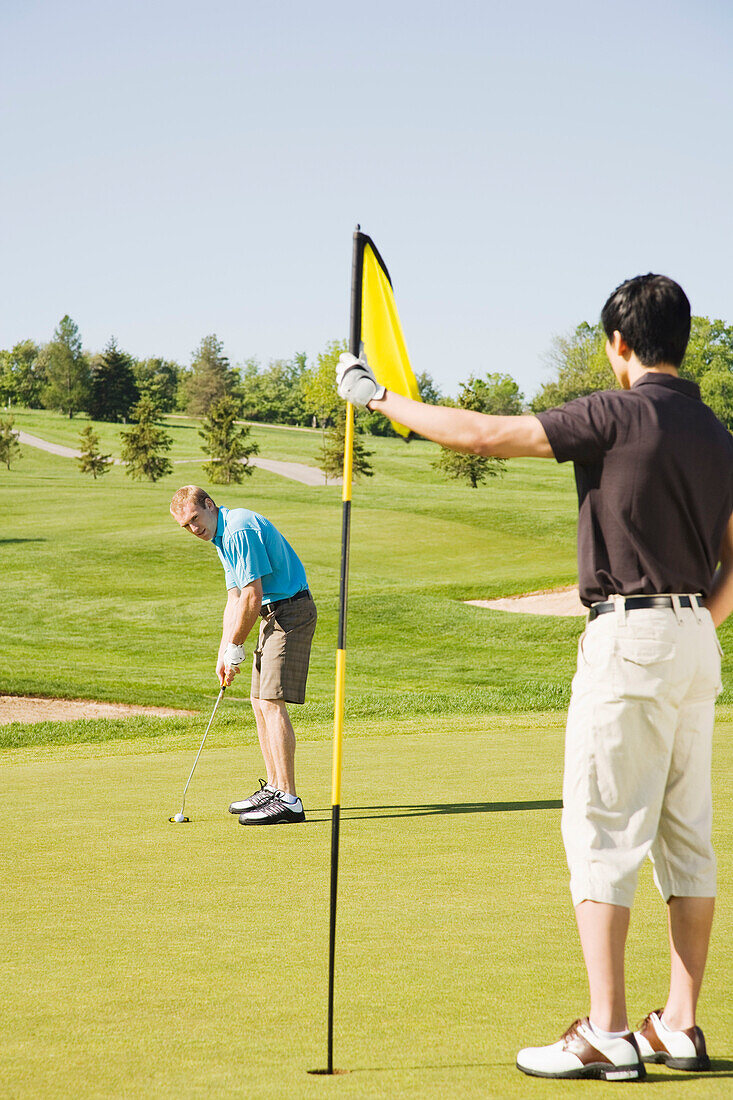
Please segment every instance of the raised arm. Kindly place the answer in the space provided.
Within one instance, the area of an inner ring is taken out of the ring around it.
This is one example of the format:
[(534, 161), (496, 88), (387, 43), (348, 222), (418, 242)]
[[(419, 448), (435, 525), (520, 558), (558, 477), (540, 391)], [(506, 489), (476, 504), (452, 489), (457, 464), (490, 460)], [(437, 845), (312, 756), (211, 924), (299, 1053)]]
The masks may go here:
[(553, 458), (553, 453), (540, 419), (532, 415), (510, 416), (494, 416), (457, 408), (424, 404), (391, 392), (378, 385), (368, 366), (345, 352), (341, 357), (337, 375), (339, 393), (345, 399), (379, 412), (419, 434), (456, 451), (503, 458), (530, 457)]
[(534, 415), (497, 416), (456, 408), (424, 404), (385, 390), (383, 398), (370, 400), (368, 407), (407, 427), (421, 435), (456, 451), (503, 458), (526, 456), (552, 458), (553, 453), (541, 422)]

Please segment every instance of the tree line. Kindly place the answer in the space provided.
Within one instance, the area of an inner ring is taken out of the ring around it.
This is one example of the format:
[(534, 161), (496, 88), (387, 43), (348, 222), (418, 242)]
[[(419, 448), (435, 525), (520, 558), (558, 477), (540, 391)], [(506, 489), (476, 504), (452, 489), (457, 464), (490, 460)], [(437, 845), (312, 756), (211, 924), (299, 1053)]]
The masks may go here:
[[(98, 421), (130, 423), (133, 427), (122, 433), (123, 457), (131, 474), (157, 480), (170, 466), (163, 453), (171, 446), (158, 422), (164, 414), (179, 412), (205, 420), (201, 434), (211, 463), (205, 468), (212, 478), (239, 479), (256, 447), (239, 421), (320, 427), (323, 433), (319, 464), (328, 477), (339, 474), (343, 458), (344, 406), (335, 389), (335, 365), (347, 342), (333, 340), (309, 363), (304, 352), (263, 365), (251, 357), (239, 367), (232, 366), (217, 335), (204, 336), (186, 367), (164, 358), (137, 359), (121, 349), (113, 337), (101, 353), (85, 352), (77, 324), (66, 314), (46, 345), (28, 339), (0, 352), (0, 400), (8, 409), (14, 405), (58, 410), (70, 417), (81, 412)], [(529, 401), (510, 374), (502, 372), (476, 373), (460, 384), (457, 398), (444, 395), (426, 371), (416, 376), (422, 401), (451, 405), (500, 416), (539, 411), (616, 384), (605, 355), (605, 336), (601, 324), (582, 323), (569, 333), (555, 338), (544, 360), (552, 376)], [(728, 428), (733, 429), (733, 325), (695, 315), (681, 375), (699, 383), (702, 396)], [(498, 459), (461, 455), (443, 448), (433, 464), (447, 476), (468, 482), (473, 487), (504, 472), (505, 463)], [(356, 419), (355, 473), (371, 477), (370, 452), (358, 436), (394, 434), (388, 421), (378, 414), (362, 409)], [(96, 477), (107, 468), (90, 429), (82, 441), (83, 469)], [(7, 464), (14, 453), (11, 427), (0, 426), (0, 460)], [(140, 457), (145, 453), (158, 455), (152, 465)]]

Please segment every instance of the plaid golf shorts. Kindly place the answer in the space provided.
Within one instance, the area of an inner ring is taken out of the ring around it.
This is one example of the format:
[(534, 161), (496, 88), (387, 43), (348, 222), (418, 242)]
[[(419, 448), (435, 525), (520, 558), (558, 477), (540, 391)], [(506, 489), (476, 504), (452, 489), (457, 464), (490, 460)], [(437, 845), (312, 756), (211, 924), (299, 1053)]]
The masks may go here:
[(260, 626), (257, 646), (254, 652), (251, 687), (252, 698), (300, 704), (304, 703), (312, 640), (316, 628), (317, 614), (315, 603), (310, 593), (306, 597), (281, 604), (276, 610), (264, 616)]

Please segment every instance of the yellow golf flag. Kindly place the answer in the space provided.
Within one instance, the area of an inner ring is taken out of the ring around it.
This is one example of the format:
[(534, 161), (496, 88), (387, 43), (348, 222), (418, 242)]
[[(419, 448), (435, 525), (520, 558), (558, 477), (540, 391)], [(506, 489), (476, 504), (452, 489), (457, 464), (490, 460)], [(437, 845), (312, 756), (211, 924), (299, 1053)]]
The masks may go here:
[[(417, 384), (409, 359), (396, 306), (390, 277), (385, 264), (371, 238), (360, 232), (361, 244), (361, 301), (360, 356), (368, 363), (379, 383), (391, 391), (421, 401)], [(410, 430), (391, 420), (394, 430), (406, 439), (410, 439)]]

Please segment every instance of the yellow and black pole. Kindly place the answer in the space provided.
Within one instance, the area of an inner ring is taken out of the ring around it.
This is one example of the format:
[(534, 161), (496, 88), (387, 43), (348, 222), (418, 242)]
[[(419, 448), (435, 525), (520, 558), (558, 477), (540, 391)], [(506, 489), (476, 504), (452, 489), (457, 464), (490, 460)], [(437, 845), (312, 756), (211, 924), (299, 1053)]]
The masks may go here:
[[(346, 640), (351, 504), (353, 469), (354, 407), (347, 402), (344, 450), (342, 501), (342, 528), (338, 635), (336, 661), (332, 779), (332, 825), (331, 848), (329, 955), (327, 1073), (333, 1074), (334, 976), (335, 968), (335, 945), (340, 821), (346, 651)], [(360, 355), (363, 236), (358, 225), (354, 231), (349, 351), (356, 356)]]

